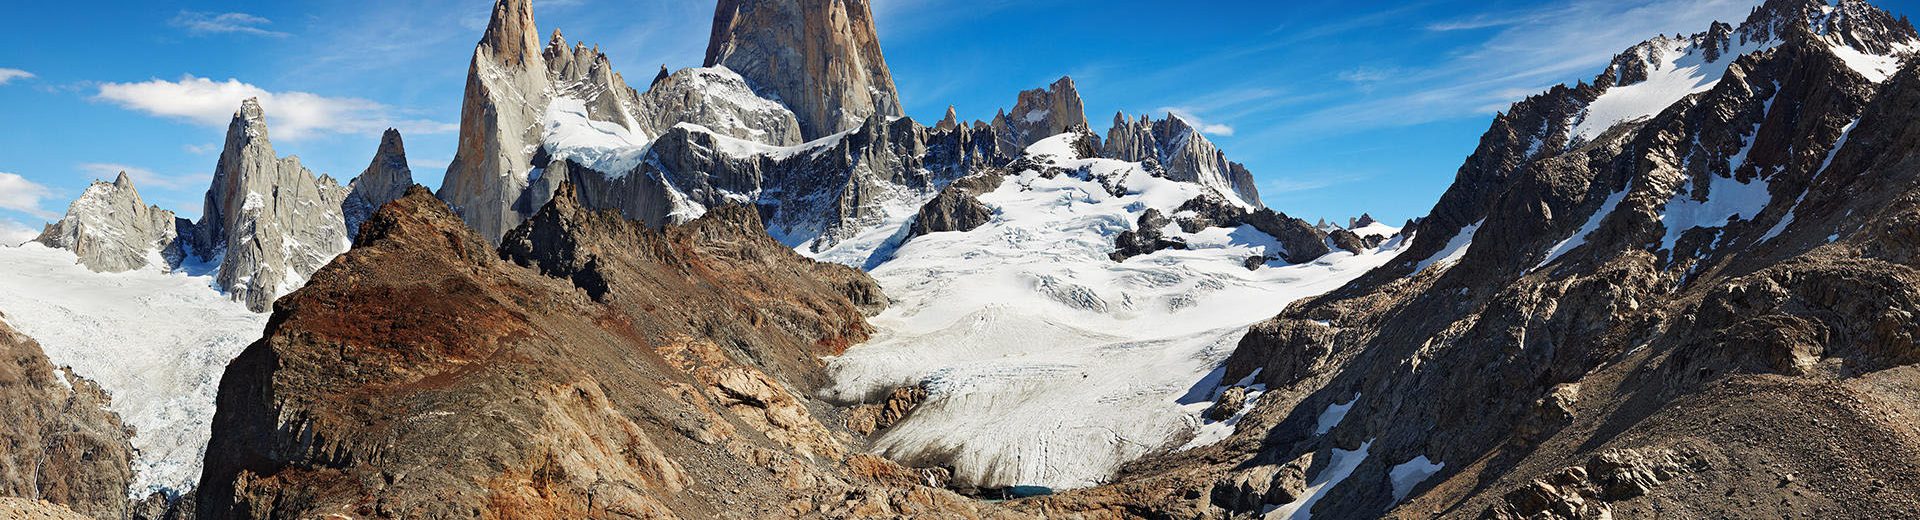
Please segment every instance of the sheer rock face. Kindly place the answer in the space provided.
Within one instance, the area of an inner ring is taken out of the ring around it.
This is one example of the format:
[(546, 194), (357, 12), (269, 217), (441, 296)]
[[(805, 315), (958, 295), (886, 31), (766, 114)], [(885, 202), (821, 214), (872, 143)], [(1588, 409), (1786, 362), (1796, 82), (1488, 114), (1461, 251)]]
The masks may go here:
[(904, 114), (890, 73), (882, 55), (868, 0), (722, 0), (717, 4), (712, 35), (704, 64), (709, 67), (722, 65), (741, 74), (760, 94), (788, 105), (797, 116), (805, 139), (813, 140), (862, 126), (871, 116), (898, 117)]
[(1116, 114), (1113, 126), (1108, 132), (1103, 155), (1110, 158), (1152, 164), (1164, 169), (1167, 178), (1200, 184), (1233, 196), (1253, 208), (1263, 207), (1253, 175), (1241, 164), (1229, 161), (1221, 150), (1183, 119), (1170, 114), (1158, 122), (1144, 115), (1132, 120), (1123, 114)]
[(922, 484), (918, 474), (874, 457), (854, 454), (840, 427), (816, 417), (809, 395), (826, 378), (821, 360), (867, 337), (864, 315), (884, 299), (866, 275), (843, 266), (813, 263), (769, 238), (752, 208), (721, 207), (686, 225), (658, 230), (576, 204), (571, 187), (562, 186), (550, 204), (509, 234), (497, 251), (421, 188), (382, 209), (365, 225), (361, 243), (280, 305), (265, 337), (233, 362), (223, 380), (199, 501), (201, 518), (307, 517), (333, 513), (394, 517), (592, 518), (641, 517), (974, 517), (980, 504)]
[(34, 241), (53, 248), (69, 249), (76, 254), (79, 263), (96, 272), (122, 272), (144, 268), (168, 257), (177, 257), (179, 252), (175, 243), (182, 224), (171, 211), (145, 204), (126, 173), (122, 171), (113, 183), (93, 182), (69, 208), (67, 214), (59, 221), (48, 226)]
[[(459, 146), (440, 189), (440, 197), (450, 203), (458, 214), (484, 236), (496, 239), (515, 225), (530, 211), (516, 205), (527, 186), (533, 156), (541, 140), (541, 119), (549, 104), (552, 84), (534, 25), (531, 0), (500, 0), (495, 6), (491, 20), (473, 55), (462, 110)], [(592, 67), (574, 66), (571, 70), (584, 72)]]
[(730, 137), (773, 146), (792, 146), (804, 143), (799, 123), (793, 112), (778, 103), (757, 96), (741, 76), (724, 67), (682, 69), (655, 82), (652, 88), (641, 96), (643, 124), (654, 135), (664, 135), (680, 123), (691, 123)]
[(401, 197), (415, 184), (407, 160), (402, 136), (396, 129), (388, 129), (384, 134), (374, 157), (368, 167), (348, 185), (349, 192), (344, 208), (348, 234), (355, 234), (361, 224), (378, 208)]
[[(127, 438), (133, 433), (122, 424), (118, 416), (107, 409), (109, 395), (93, 383), (64, 369), (54, 368), (37, 343), (0, 321), (0, 496), (46, 501), (93, 518), (123, 518), (129, 509), (126, 493), (132, 477), (132, 447)], [(0, 505), (0, 516), (7, 516), (9, 506), (31, 509), (30, 504)]]
[(205, 260), (220, 259), (220, 267), (216, 282), (237, 300), (242, 301), (255, 311), (267, 311), (274, 299), (303, 285), (307, 277), (351, 245), (342, 210), (348, 191), (327, 176), (316, 177), (294, 157), (278, 158), (269, 140), (264, 112), (256, 100), (246, 100), (229, 126), (226, 144), (205, 199), (205, 214), (192, 231), (194, 252)]
[(1063, 77), (1047, 87), (1020, 92), (1012, 112), (997, 116), (993, 123), (1002, 141), (1002, 153), (1009, 156), (1017, 156), (1028, 147), (1044, 139), (1057, 135), (1089, 127), (1082, 100), (1071, 77)]
[[(1533, 126), (1586, 110), (1586, 88), (1561, 89), (1523, 102), (1495, 123), (1441, 205), (1416, 227), (1415, 244), (1396, 261), (1324, 296), (1301, 301), (1248, 333), (1226, 366), (1225, 381), (1252, 375), (1269, 389), (1242, 420), (1235, 437), (1204, 451), (1140, 462), (1133, 483), (1169, 496), (1235, 497), (1202, 504), (1096, 491), (1103, 504), (1141, 506), (1168, 517), (1255, 511), (1296, 502), (1298, 496), (1238, 500), (1237, 483), (1306, 457), (1323, 460), (1366, 454), (1310, 507), (1314, 517), (1451, 516), (1492, 518), (1702, 516), (1879, 518), (1916, 510), (1920, 496), (1894, 483), (1920, 482), (1910, 459), (1920, 455), (1910, 381), (1920, 373), (1920, 330), (1908, 316), (1920, 313), (1919, 185), (1920, 129), (1910, 114), (1920, 105), (1920, 70), (1910, 66), (1882, 82), (1836, 52), (1835, 32), (1792, 29), (1770, 47), (1720, 56), (1729, 68), (1704, 90), (1587, 138), (1558, 141), (1571, 129)], [(1757, 28), (1827, 27), (1860, 5), (1775, 0), (1735, 31), (1719, 25), (1697, 39), (1733, 38)], [(1812, 13), (1798, 18), (1770, 19), (1777, 12)], [(1880, 44), (1911, 49), (1911, 37)], [(1329, 475), (1317, 461), (1305, 477)]]

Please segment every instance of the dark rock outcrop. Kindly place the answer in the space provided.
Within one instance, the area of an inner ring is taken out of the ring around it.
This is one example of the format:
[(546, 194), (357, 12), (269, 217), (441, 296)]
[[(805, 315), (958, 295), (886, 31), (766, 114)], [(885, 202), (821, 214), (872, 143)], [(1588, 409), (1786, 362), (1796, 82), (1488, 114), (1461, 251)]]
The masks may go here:
[(992, 192), (1000, 187), (1005, 178), (1000, 174), (989, 172), (965, 177), (950, 184), (919, 210), (911, 227), (909, 237), (917, 237), (933, 233), (954, 231), (963, 232), (975, 229), (991, 221), (995, 210), (978, 200), (977, 196)]

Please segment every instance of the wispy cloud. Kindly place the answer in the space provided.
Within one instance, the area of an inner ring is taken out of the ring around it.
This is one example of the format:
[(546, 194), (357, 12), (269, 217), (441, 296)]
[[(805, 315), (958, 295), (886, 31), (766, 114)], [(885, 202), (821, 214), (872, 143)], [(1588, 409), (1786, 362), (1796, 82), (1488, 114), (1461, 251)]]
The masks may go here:
[(177, 81), (153, 80), (135, 83), (104, 83), (99, 85), (96, 99), (146, 114), (214, 127), (226, 126), (244, 99), (258, 98), (266, 111), (273, 135), (290, 140), (299, 140), (323, 134), (373, 134), (392, 126), (408, 133), (431, 134), (457, 131), (457, 125), (437, 121), (397, 119), (394, 114), (405, 111), (361, 98), (330, 97), (298, 91), (274, 92), (234, 79), (218, 82), (188, 75)]
[(1428, 24), (1426, 28), (1430, 31), (1441, 32), (1484, 29), (1522, 24), (1540, 19), (1540, 12), (1525, 12), (1521, 13), (1483, 13), (1464, 18), (1442, 21)]
[(1362, 66), (1340, 72), (1337, 77), (1341, 80), (1352, 83), (1368, 84), (1392, 79), (1398, 73), (1397, 69), (1366, 66)]
[[(1276, 139), (1300, 135), (1322, 135), (1415, 125), (1453, 118), (1483, 116), (1552, 85), (1598, 72), (1616, 53), (1658, 34), (1703, 32), (1715, 20), (1739, 22), (1757, 0), (1578, 0), (1525, 11), (1485, 13), (1453, 22), (1428, 26), (1435, 31), (1501, 27), (1480, 44), (1461, 50), (1429, 67), (1399, 70), (1392, 74), (1359, 74), (1341, 79), (1373, 79), (1361, 88), (1374, 89), (1384, 94), (1336, 104), (1298, 116), (1260, 133), (1259, 138)], [(1637, 23), (1594, 23), (1594, 20), (1633, 20)]]
[(38, 237), (39, 231), (33, 229), (26, 225), (11, 219), (0, 219), (0, 247), (9, 247), (21, 245)]
[(40, 218), (53, 218), (55, 215), (41, 207), (41, 200), (51, 195), (51, 191), (45, 186), (33, 182), (17, 174), (0, 172), (0, 209), (4, 209), (16, 211)]
[(203, 188), (211, 182), (211, 174), (166, 175), (158, 173), (150, 169), (117, 163), (80, 163), (77, 168), (95, 179), (110, 180), (115, 179), (119, 173), (124, 172), (132, 178), (137, 188), (143, 190), (152, 189), (171, 190)]
[(1184, 120), (1190, 125), (1204, 134), (1222, 136), (1232, 136), (1235, 132), (1234, 127), (1225, 124), (1209, 123), (1189, 109), (1184, 107), (1162, 107), (1158, 111), (1166, 113)]
[(1275, 196), (1285, 194), (1314, 191), (1330, 187), (1362, 180), (1365, 176), (1339, 173), (1328, 173), (1304, 176), (1272, 177), (1260, 183), (1259, 188), (1263, 196)]
[(37, 76), (24, 70), (8, 68), (0, 68), (0, 85), (5, 85), (15, 80), (22, 79), (30, 79)]
[(193, 35), (238, 34), (278, 38), (290, 36), (288, 33), (270, 30), (265, 27), (272, 24), (271, 20), (260, 16), (237, 12), (219, 13), (188, 11), (181, 11), (169, 22), (172, 26), (183, 29)]

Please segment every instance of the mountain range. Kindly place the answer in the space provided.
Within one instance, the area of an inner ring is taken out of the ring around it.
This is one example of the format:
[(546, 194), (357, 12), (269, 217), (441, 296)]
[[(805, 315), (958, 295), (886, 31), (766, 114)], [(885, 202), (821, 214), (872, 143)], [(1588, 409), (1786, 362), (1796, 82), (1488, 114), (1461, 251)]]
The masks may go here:
[(537, 29), (531, 0), (496, 0), (469, 64), (458, 148), (437, 193), (416, 185), (399, 132), (383, 134), (368, 167), (346, 186), (274, 151), (260, 101), (237, 107), (198, 222), (144, 202), (128, 175), (92, 185), (31, 245), (0, 249), (0, 345), (15, 362), (0, 368), (8, 445), (0, 477), (0, 511), (99, 518), (1324, 518), (1903, 517), (1920, 508), (1919, 349), (1914, 110), (1920, 103), (1920, 34), (1905, 20), (1860, 0), (1767, 0), (1742, 21), (1649, 40), (1619, 53), (1592, 81), (1554, 87), (1501, 111), (1428, 215), (1395, 228), (1363, 215), (1342, 225), (1303, 221), (1262, 203), (1253, 174), (1182, 117), (1116, 114), (1104, 134), (1092, 127), (1072, 77), (1020, 93), (990, 121), (920, 123), (904, 115), (867, 0), (719, 0), (703, 67), (660, 71), (643, 90), (627, 82), (600, 48)]

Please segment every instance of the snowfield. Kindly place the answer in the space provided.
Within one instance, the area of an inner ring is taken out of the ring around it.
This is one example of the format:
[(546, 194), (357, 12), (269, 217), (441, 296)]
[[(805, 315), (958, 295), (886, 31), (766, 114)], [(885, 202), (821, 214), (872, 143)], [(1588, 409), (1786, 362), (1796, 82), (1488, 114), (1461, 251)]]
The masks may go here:
[[(212, 277), (165, 273), (154, 267), (123, 273), (94, 273), (79, 265), (71, 252), (33, 243), (0, 249), (0, 309), (10, 325), (38, 341), (55, 366), (71, 366), (78, 375), (93, 380), (112, 395), (111, 409), (137, 431), (131, 442), (136, 451), (135, 477), (128, 496), (141, 497), (159, 490), (186, 491), (196, 485), (210, 432), (219, 380), (228, 362), (262, 334), (268, 315), (253, 313), (212, 288)], [(156, 256), (150, 265), (166, 265)]]
[[(895, 303), (872, 321), (879, 331), (872, 341), (830, 361), (834, 382), (825, 397), (844, 404), (869, 400), (900, 386), (924, 385), (930, 397), (906, 419), (874, 439), (875, 452), (912, 464), (953, 466), (955, 485), (995, 488), (1022, 484), (1074, 489), (1105, 483), (1122, 464), (1150, 453), (1220, 440), (1232, 427), (1199, 419), (1219, 380), (1219, 368), (1251, 324), (1273, 317), (1293, 300), (1326, 292), (1394, 258), (1400, 240), (1363, 255), (1339, 252), (1299, 266), (1273, 262), (1254, 271), (1244, 266), (1249, 256), (1278, 256), (1280, 244), (1250, 227), (1208, 229), (1190, 235), (1171, 225), (1166, 231), (1189, 242), (1190, 250), (1169, 250), (1116, 262), (1109, 258), (1115, 236), (1130, 229), (1148, 207), (1167, 213), (1210, 188), (1153, 177), (1133, 163), (1074, 157), (1066, 135), (1030, 147), (1029, 156), (1049, 156), (1053, 165), (1078, 172), (1047, 178), (1034, 170), (1012, 174), (998, 190), (978, 198), (997, 212), (991, 223), (969, 232), (934, 233), (899, 244), (880, 240), (852, 241), (821, 256), (844, 260), (883, 257), (871, 271)], [(850, 254), (853, 245), (870, 248), (898, 247), (889, 254)], [(869, 237), (904, 237), (896, 228), (871, 231)], [(1111, 194), (1101, 181), (1124, 188)]]

